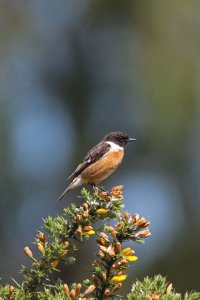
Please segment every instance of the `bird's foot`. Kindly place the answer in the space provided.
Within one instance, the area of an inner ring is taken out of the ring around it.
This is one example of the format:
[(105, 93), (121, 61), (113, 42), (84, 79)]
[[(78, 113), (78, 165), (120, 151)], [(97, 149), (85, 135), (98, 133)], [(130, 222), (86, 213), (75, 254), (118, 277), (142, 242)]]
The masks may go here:
[(110, 192), (105, 190), (103, 187), (100, 187), (95, 184), (90, 184), (96, 193), (97, 192), (99, 194), (103, 193), (104, 194), (109, 196), (110, 194)]

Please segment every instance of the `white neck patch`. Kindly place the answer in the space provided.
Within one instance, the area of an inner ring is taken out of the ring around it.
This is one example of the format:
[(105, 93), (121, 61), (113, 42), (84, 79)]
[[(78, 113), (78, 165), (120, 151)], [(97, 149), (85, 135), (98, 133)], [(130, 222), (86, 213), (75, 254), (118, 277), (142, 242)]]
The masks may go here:
[(116, 151), (123, 150), (123, 147), (120, 146), (113, 142), (107, 141), (106, 143), (110, 145), (111, 146), (110, 150), (112, 151)]

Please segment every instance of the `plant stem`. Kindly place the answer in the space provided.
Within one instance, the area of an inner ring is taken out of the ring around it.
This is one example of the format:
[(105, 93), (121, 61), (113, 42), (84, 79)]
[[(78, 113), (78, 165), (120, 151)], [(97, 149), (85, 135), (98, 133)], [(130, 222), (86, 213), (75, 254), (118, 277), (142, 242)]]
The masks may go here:
[(108, 261), (107, 263), (106, 270), (107, 268), (106, 275), (106, 279), (105, 283), (102, 284), (102, 288), (99, 294), (98, 300), (103, 300), (104, 298), (104, 294), (106, 290), (106, 288), (108, 288), (110, 284), (110, 276), (111, 268), (114, 262), (114, 261), (112, 258), (109, 263)]

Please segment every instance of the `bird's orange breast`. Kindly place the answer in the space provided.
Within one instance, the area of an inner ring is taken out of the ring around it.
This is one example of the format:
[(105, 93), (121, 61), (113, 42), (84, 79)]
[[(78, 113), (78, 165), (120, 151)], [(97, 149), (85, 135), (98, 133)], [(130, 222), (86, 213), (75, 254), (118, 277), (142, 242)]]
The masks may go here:
[(122, 149), (117, 149), (119, 150), (112, 151), (108, 151), (102, 158), (91, 165), (84, 170), (81, 175), (81, 179), (86, 183), (97, 183), (102, 181), (112, 174), (120, 164), (122, 161), (124, 154), (124, 150)]

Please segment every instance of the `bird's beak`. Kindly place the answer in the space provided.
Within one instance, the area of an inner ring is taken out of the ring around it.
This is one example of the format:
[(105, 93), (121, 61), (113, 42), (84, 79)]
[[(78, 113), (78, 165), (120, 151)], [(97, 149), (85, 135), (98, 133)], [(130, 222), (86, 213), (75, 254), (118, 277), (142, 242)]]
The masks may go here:
[(129, 138), (128, 141), (128, 142), (135, 141), (137, 140), (133, 138)]

